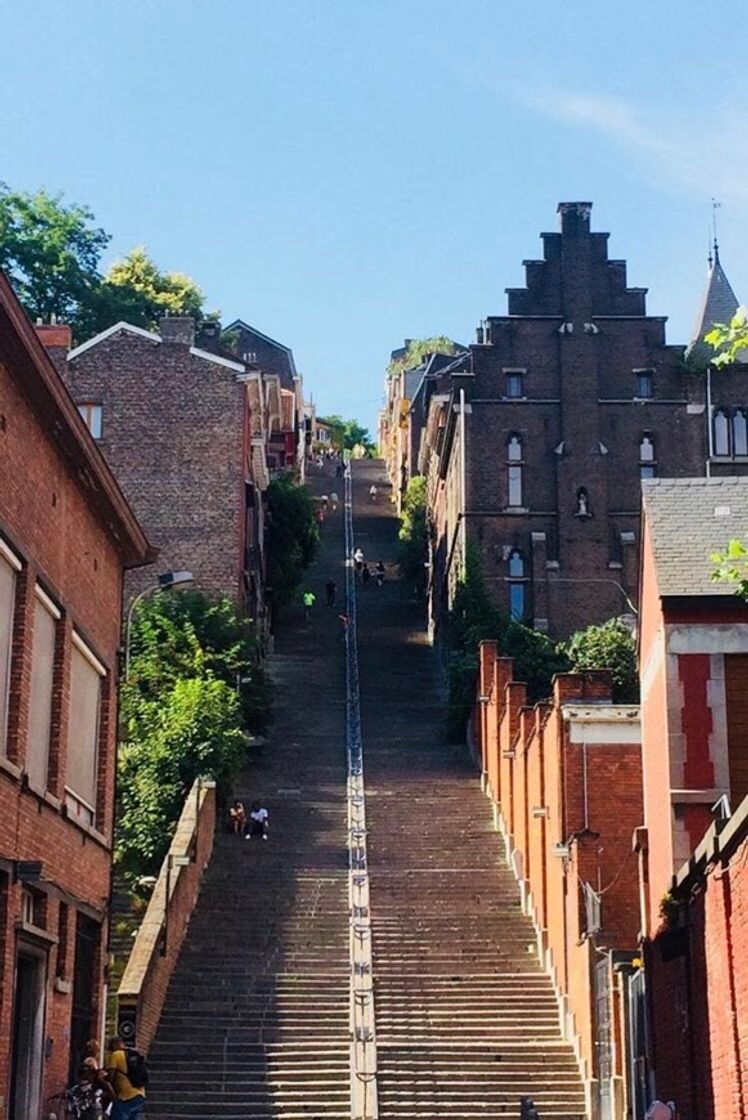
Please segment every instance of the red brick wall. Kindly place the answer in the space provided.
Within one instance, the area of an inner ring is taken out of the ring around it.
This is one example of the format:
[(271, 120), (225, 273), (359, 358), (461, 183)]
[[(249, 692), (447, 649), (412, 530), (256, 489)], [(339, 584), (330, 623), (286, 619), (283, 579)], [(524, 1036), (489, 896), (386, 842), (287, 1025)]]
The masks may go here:
[[(0, 479), (0, 532), (24, 564), (18, 583), (11, 669), (8, 759), (0, 760), (0, 871), (6, 873), (6, 904), (0, 911), (0, 1110), (8, 1092), (16, 945), (15, 922), (20, 918), (22, 886), (11, 882), (13, 859), (43, 861), (44, 925), (51, 938), (57, 937), (60, 903), (68, 904), (66, 965), (59, 984), (55, 982), (61, 948), (52, 942), (48, 955), (46, 1036), (51, 1040), (51, 1053), (45, 1065), (42, 1090), (45, 1098), (62, 1087), (67, 1077), (72, 998), (68, 988), (73, 974), (76, 915), (80, 910), (103, 922), (108, 899), (114, 779), (117, 649), (119, 644), (122, 583), (121, 561), (110, 536), (91, 512), (85, 490), (9, 374), (0, 365)], [(66, 818), (63, 806), (68, 715), (71, 632), (75, 625), (107, 670), (101, 712), (98, 811), (95, 831), (82, 828)], [(54, 683), (52, 741), (48, 792), (34, 793), (25, 786), (24, 771), (29, 713), (34, 596), (33, 587), (37, 578), (61, 609)], [(103, 959), (100, 953), (96, 968), (96, 988), (103, 981)]]
[[(570, 740), (567, 704), (591, 711), (610, 703), (610, 683), (607, 673), (563, 674), (556, 678), (552, 703), (523, 708), (524, 686), (511, 680), (512, 662), (495, 656), (483, 644), (480, 657), (502, 683), (496, 721), (483, 719), (481, 729), (490, 739), (479, 747), (488, 761), (488, 792), (495, 800), (513, 864), (536, 925), (547, 964), (570, 1015), (586, 1077), (591, 1076), (595, 1066), (591, 965), (597, 958), (590, 941), (584, 940), (585, 924), (580, 879), (603, 889), (602, 929), (595, 939), (598, 946), (632, 951), (636, 949), (639, 920), (637, 863), (631, 848), (631, 837), (643, 818), (640, 745), (622, 732), (620, 742), (615, 739), (617, 724), (612, 724), (600, 742), (578, 742)], [(570, 859), (563, 859), (554, 854), (554, 846), (569, 843)], [(616, 709), (625, 720), (636, 716), (636, 710)], [(584, 781), (586, 768), (587, 804), (585, 813)]]
[(210, 593), (240, 596), (243, 561), (245, 506), (245, 388), (231, 369), (190, 354), (190, 346), (180, 343), (157, 343), (123, 330), (69, 361), (64, 375), (74, 400), (102, 403), (102, 451), (153, 546), (161, 551), (156, 565), (141, 569), (127, 577), (129, 595), (153, 583), (155, 572), (182, 567), (194, 572), (198, 586)]
[(659, 1095), (677, 1102), (680, 1120), (717, 1120), (748, 1117), (748, 826), (743, 822), (742, 839), (724, 859), (714, 859), (694, 879), (682, 919), (686, 934), (682, 955), (668, 961), (662, 958), (668, 947), (668, 936), (662, 934), (648, 945), (646, 961), (651, 1010), (655, 1074)]

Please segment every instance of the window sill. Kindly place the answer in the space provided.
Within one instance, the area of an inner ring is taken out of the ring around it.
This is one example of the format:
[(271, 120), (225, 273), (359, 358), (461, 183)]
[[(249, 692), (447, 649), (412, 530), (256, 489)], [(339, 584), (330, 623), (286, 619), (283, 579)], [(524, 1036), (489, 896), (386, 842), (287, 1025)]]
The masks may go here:
[(89, 837), (105, 850), (110, 851), (112, 846), (106, 836), (93, 826), (86, 823), (78, 819), (67, 810), (66, 806), (62, 806), (62, 814), (68, 823), (78, 829), (85, 835)]
[(18, 766), (5, 756), (0, 756), (0, 769), (6, 772), (17, 781), (21, 780), (23, 773), (22, 768)]
[(45, 803), (57, 812), (61, 810), (62, 804), (60, 800), (48, 790), (43, 790), (36, 787), (26, 780), (24, 783), (24, 790), (33, 796), (41, 802)]
[(526, 514), (530, 511), (527, 507), (513, 506), (507, 506), (501, 511), (505, 514), (515, 514), (519, 515)]

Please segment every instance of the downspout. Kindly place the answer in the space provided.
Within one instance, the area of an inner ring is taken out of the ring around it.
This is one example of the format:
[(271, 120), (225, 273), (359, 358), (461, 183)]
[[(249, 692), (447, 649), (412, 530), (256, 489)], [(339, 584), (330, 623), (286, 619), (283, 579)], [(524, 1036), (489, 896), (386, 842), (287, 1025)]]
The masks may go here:
[(465, 389), (460, 388), (460, 412), (461, 474), (460, 513), (461, 518), (460, 529), (462, 560), (462, 576), (465, 577), (466, 561), (466, 519), (465, 515), (466, 507), (466, 434), (465, 411)]
[(711, 363), (707, 367), (706, 379), (707, 395), (707, 442), (708, 454), (706, 466), (706, 477), (711, 478), (711, 461), (713, 453), (713, 433), (712, 410), (711, 387), (711, 370), (712, 368)]

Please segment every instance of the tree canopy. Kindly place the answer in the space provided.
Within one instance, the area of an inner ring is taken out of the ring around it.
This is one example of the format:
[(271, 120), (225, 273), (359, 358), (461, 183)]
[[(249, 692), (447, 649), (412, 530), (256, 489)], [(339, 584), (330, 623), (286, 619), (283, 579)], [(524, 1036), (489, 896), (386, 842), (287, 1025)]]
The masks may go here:
[(31, 317), (49, 321), (53, 315), (60, 321), (75, 323), (95, 302), (100, 281), (99, 266), (100, 257), (110, 240), (110, 235), (94, 224), (94, 216), (89, 208), (75, 204), (65, 205), (60, 194), (55, 196), (42, 189), (33, 194), (11, 190), (6, 184), (0, 182), (0, 265), (7, 273), (20, 300)]
[(748, 356), (748, 309), (744, 307), (739, 307), (729, 324), (715, 324), (712, 330), (705, 335), (704, 340), (716, 351), (711, 363), (718, 367), (728, 365)]
[(404, 356), (390, 362), (387, 368), (388, 374), (403, 370), (413, 369), (422, 364), (429, 355), (436, 353), (454, 355), (463, 352), (463, 348), (459, 347), (455, 342), (444, 335), (409, 340)]
[(367, 454), (372, 454), (375, 450), (375, 444), (368, 430), (355, 419), (346, 420), (336, 413), (326, 417), (320, 417), (319, 421), (330, 428), (333, 447), (339, 450), (345, 449), (352, 450), (358, 446), (362, 447)]
[(267, 527), (267, 587), (274, 611), (290, 604), (298, 593), (305, 571), (315, 558), (319, 541), (319, 532), (315, 517), (314, 503), (308, 488), (299, 484), (290, 471), (271, 481), (267, 491), (268, 522)]
[(564, 647), (572, 670), (607, 669), (611, 671), (612, 697), (613, 703), (637, 703), (639, 699), (639, 682), (635, 639), (630, 629), (617, 617), (598, 625), (592, 625), (572, 635)]
[(121, 320), (146, 328), (155, 328), (160, 317), (168, 313), (204, 317), (204, 298), (197, 284), (182, 272), (162, 271), (140, 246), (102, 272), (101, 258), (112, 237), (96, 224), (92, 211), (86, 206), (65, 202), (62, 195), (41, 190), (33, 193), (14, 191), (0, 182), (0, 265), (8, 274), (18, 296), (30, 317), (48, 322), (53, 317), (72, 326), (76, 342), (81, 342)]

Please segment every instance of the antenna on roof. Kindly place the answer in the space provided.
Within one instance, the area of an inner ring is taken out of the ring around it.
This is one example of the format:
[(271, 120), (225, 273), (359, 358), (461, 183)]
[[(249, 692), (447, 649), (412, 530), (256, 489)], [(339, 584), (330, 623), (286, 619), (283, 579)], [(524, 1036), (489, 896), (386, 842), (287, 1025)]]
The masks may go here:
[[(714, 261), (715, 264), (719, 263), (719, 254), (717, 230), (717, 210), (723, 205), (712, 196), (711, 204), (712, 206), (712, 225), (713, 239)], [(711, 254), (710, 256), (710, 264), (711, 262)]]

